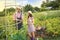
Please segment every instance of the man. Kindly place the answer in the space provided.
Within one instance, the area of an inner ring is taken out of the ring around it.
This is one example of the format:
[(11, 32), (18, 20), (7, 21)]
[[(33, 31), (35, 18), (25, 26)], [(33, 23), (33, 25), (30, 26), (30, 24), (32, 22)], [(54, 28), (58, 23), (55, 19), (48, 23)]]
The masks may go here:
[(23, 23), (23, 21), (21, 9), (22, 8), (18, 7), (16, 9), (16, 13), (14, 13), (13, 18), (13, 20), (18, 24), (16, 26), (19, 31), (22, 27)]

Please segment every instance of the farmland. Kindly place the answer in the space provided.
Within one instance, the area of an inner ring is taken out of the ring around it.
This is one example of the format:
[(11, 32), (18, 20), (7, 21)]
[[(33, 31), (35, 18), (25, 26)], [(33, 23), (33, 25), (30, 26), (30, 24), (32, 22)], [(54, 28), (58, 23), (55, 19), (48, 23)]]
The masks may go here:
[[(34, 19), (34, 24), (36, 28), (36, 25), (41, 25), (42, 27), (46, 27), (47, 29), (46, 30), (49, 35), (55, 35), (51, 37), (53, 38), (50, 37), (46, 38), (40, 38), (40, 40), (59, 40), (60, 38), (60, 10), (56, 10), (52, 11), (48, 11), (38, 12), (33, 13)], [(5, 40), (3, 39), (7, 38), (7, 40), (27, 40), (27, 35), (26, 37), (27, 33), (27, 12), (23, 12), (25, 13), (22, 15), (24, 15), (23, 22), (23, 28), (22, 29), (18, 31), (19, 30), (16, 30), (15, 24), (13, 20), (12, 15), (8, 15), (6, 16), (0, 17), (0, 39)]]

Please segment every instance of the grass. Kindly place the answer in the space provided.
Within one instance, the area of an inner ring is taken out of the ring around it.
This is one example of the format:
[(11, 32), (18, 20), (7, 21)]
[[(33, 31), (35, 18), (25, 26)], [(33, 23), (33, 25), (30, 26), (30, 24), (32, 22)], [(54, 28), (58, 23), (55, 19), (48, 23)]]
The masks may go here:
[[(26, 34), (27, 34), (27, 12), (26, 13), (24, 13), (24, 18), (23, 18), (23, 28), (21, 30), (19, 30), (19, 32), (15, 28), (13, 24), (16, 24), (13, 22), (12, 15), (6, 16), (6, 22), (8, 26), (6, 27), (8, 29), (6, 30), (7, 31), (6, 33), (8, 37), (7, 37), (8, 40), (26, 40), (27, 38), (26, 38)], [(39, 24), (39, 25), (45, 26), (45, 22), (47, 22), (48, 25), (48, 29), (50, 26), (49, 26), (50, 24), (49, 23), (52, 20), (52, 23), (55, 22), (57, 24), (56, 22), (60, 23), (59, 19), (60, 20), (60, 10), (55, 10), (55, 11), (44, 11), (44, 12), (36, 12), (36, 13), (33, 13), (33, 16), (34, 16), (34, 24), (35, 26)], [(54, 37), (54, 38), (51, 37), (50, 39), (48, 36), (47, 38), (39, 38), (39, 40), (60, 40), (60, 37)], [(2, 18), (2, 17), (0, 17), (1, 19), (0, 21), (1, 23), (0, 24), (4, 27), (3, 25), (4, 25), (4, 21), (3, 21), (5, 17)], [(54, 19), (54, 18), (56, 18)], [(55, 20), (57, 20), (55, 21)], [(58, 24), (60, 26), (59, 24)], [(3, 24), (2, 24), (3, 23)], [(59, 29), (59, 28), (58, 28)], [(4, 34), (5, 34), (5, 33)], [(3, 35), (3, 34), (2, 34)]]

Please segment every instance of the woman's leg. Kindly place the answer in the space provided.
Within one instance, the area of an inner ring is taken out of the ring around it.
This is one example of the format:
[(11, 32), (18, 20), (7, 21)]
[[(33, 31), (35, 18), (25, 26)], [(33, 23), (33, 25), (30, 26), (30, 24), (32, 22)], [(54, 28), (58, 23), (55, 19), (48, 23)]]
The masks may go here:
[(31, 40), (35, 40), (35, 33), (33, 32), (30, 34), (32, 35)]
[(35, 38), (35, 32), (30, 33), (33, 35), (31, 36)]

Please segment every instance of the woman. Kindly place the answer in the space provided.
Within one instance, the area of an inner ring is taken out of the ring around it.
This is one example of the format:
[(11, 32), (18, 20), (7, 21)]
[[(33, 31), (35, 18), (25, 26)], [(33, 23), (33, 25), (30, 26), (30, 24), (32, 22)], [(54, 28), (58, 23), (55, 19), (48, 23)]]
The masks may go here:
[(28, 27), (28, 34), (31, 39), (31, 40), (35, 40), (35, 33), (34, 35), (35, 30), (34, 23), (34, 19), (32, 15), (32, 12), (30, 11), (28, 11), (28, 17), (27, 21)]

